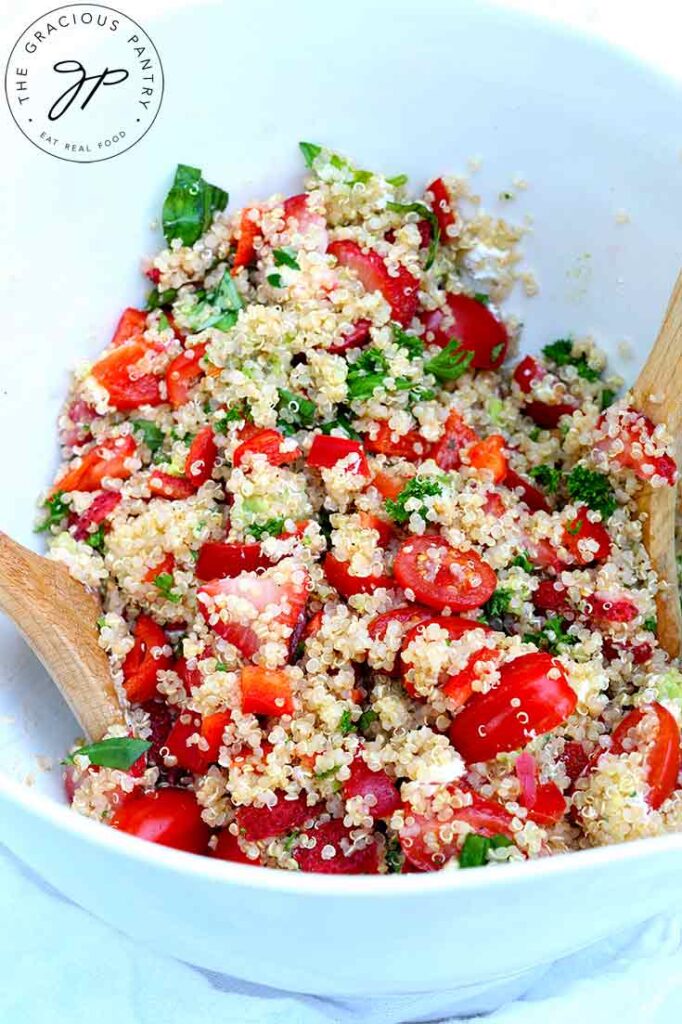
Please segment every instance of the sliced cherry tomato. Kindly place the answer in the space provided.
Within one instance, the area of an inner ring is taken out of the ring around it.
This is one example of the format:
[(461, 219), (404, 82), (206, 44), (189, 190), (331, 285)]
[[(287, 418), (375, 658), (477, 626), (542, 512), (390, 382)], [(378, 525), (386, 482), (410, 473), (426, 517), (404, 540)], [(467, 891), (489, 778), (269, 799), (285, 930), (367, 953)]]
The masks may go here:
[(306, 460), (309, 466), (317, 468), (330, 468), (334, 466), (340, 461), (350, 458), (348, 464), (348, 470), (369, 477), (370, 473), (365, 453), (362, 445), (359, 441), (330, 435), (318, 434), (314, 438)]
[(241, 700), (242, 713), (277, 717), (294, 714), (294, 703), (290, 677), (284, 670), (266, 669), (259, 666), (243, 666), (240, 678)]
[(371, 452), (407, 459), (411, 461), (421, 461), (428, 457), (431, 446), (415, 429), (401, 435), (395, 435), (387, 421), (382, 421), (374, 437), (367, 434), (363, 437), (365, 448)]
[[(411, 643), (421, 635), (431, 624), (436, 624), (448, 634), (450, 641), (459, 639), (466, 633), (478, 628), (489, 634), (492, 630), (487, 626), (478, 622), (453, 616), (434, 616), (425, 618), (413, 626), (404, 634), (399, 661), (399, 665), (403, 678), (403, 686), (414, 699), (423, 699), (415, 689), (407, 674), (412, 667), (411, 660), (405, 656)], [(477, 661), (489, 661), (488, 649), (485, 648), (471, 656), (463, 671), (438, 680), (438, 684), (450, 698), (457, 701), (459, 706), (465, 702), (472, 693), (471, 685), (477, 676), (475, 666)], [(499, 652), (490, 650), (491, 660), (499, 658)]]
[(135, 643), (123, 662), (122, 668), (126, 693), (129, 700), (134, 703), (141, 703), (152, 699), (157, 696), (157, 675), (160, 670), (166, 670), (172, 668), (172, 657), (161, 651), (169, 645), (163, 629), (150, 617), (141, 613), (138, 618), (133, 631)]
[(111, 346), (120, 346), (132, 338), (138, 338), (145, 332), (147, 323), (147, 312), (131, 307), (125, 309), (120, 318), (111, 341)]
[(446, 471), (459, 468), (463, 451), (468, 448), (479, 440), (478, 436), (472, 428), (467, 425), (459, 411), (453, 408), (450, 412), (446, 421), (444, 434), (431, 451), (431, 456), (440, 468)]
[(500, 483), (507, 476), (507, 461), (505, 453), (505, 440), (501, 435), (493, 434), (471, 446), (467, 452), (468, 463), (476, 469), (488, 472), (492, 477), (494, 483)]
[(525, 394), (530, 394), (533, 388), (533, 384), (542, 380), (547, 375), (547, 371), (532, 355), (527, 355), (516, 366), (513, 373), (513, 379), (518, 385), (521, 391)]
[(567, 808), (567, 803), (559, 787), (553, 782), (539, 783), (536, 758), (524, 751), (516, 759), (515, 768), (521, 787), (519, 803), (528, 810), (528, 818), (544, 827), (554, 826), (563, 816)]
[(338, 341), (331, 345), (328, 350), (331, 354), (340, 354), (357, 347), (361, 347), (367, 340), (372, 324), (370, 320), (364, 319), (360, 319), (353, 324), (351, 329), (342, 334)]
[(199, 854), (207, 854), (210, 830), (201, 817), (201, 810), (193, 792), (178, 788), (168, 787), (140, 795), (127, 801), (116, 810), (111, 821), (113, 827), (142, 839), (176, 849)]
[(389, 521), (371, 513), (360, 511), (358, 517), (362, 528), (375, 530), (379, 536), (379, 543), (382, 547), (386, 547), (394, 537), (394, 533), (393, 524)]
[(637, 606), (633, 601), (626, 597), (612, 598), (595, 593), (588, 598), (585, 612), (589, 615), (590, 619), (602, 624), (615, 623), (627, 623), (633, 621), (639, 613)]
[(263, 554), (260, 543), (233, 543), (209, 541), (204, 543), (200, 549), (195, 569), (197, 579), (204, 581), (225, 577), (236, 577), (245, 571), (252, 571), (270, 566), (272, 562)]
[(357, 242), (350, 240), (339, 240), (329, 244), (327, 252), (336, 257), (338, 264), (354, 271), (367, 292), (380, 291), (391, 308), (392, 318), (404, 327), (408, 325), (416, 312), (419, 281), (401, 265), (395, 275), (391, 275), (382, 257), (375, 251), (362, 249)]
[(270, 464), (275, 466), (284, 465), (295, 461), (302, 454), (297, 447), (282, 449), (285, 439), (279, 431), (272, 429), (259, 429), (245, 440), (233, 451), (233, 465), (236, 467), (240, 466), (248, 455), (262, 454)]
[(551, 508), (544, 495), (540, 490), (523, 477), (518, 474), (511, 467), (507, 467), (504, 483), (506, 487), (516, 492), (520, 491), (519, 499), (526, 504), (531, 512), (542, 511), (551, 512)]
[(170, 363), (166, 371), (166, 380), (168, 399), (173, 408), (178, 408), (188, 401), (190, 390), (205, 374), (205, 369), (201, 362), (208, 347), (204, 344), (187, 348)]
[(567, 681), (559, 662), (546, 653), (539, 652), (523, 655), (503, 665), (500, 671), (500, 683), (487, 693), (474, 694), (450, 726), (450, 737), (453, 744), (468, 763), (490, 760), (500, 753), (522, 748), (535, 736), (549, 732), (566, 720), (576, 707), (577, 696)]
[[(315, 825), (301, 833), (308, 840), (315, 839), (315, 845), (297, 846), (293, 855), (302, 871), (327, 874), (378, 874), (379, 862), (378, 847), (375, 840), (364, 846), (349, 853), (344, 849), (345, 845), (350, 847), (353, 842), (349, 830), (339, 818)], [(331, 850), (333, 855), (326, 856)]]
[(188, 480), (197, 488), (210, 479), (214, 468), (218, 452), (211, 426), (206, 426), (200, 430), (191, 442), (185, 465), (185, 474)]
[(513, 840), (512, 816), (497, 802), (483, 798), (467, 787), (451, 787), (471, 794), (472, 803), (464, 807), (441, 810), (430, 810), (418, 815), (409, 804), (404, 804), (405, 822), (399, 833), (401, 845), (407, 860), (420, 871), (440, 870), (457, 852), (463, 842), (464, 836), (455, 832), (452, 827), (453, 821), (465, 822), (476, 833), (489, 837), (501, 834)]
[(237, 269), (243, 266), (248, 266), (255, 262), (256, 254), (254, 243), (256, 238), (262, 234), (259, 222), (253, 219), (253, 208), (246, 208), (242, 211), (240, 223), (240, 233), (232, 266)]
[[(609, 533), (605, 526), (599, 522), (591, 522), (588, 517), (589, 509), (582, 505), (578, 510), (576, 517), (565, 526), (562, 537), (562, 544), (570, 553), (577, 564), (582, 566), (604, 561), (609, 557), (612, 545)], [(584, 542), (589, 542), (586, 547)]]
[(143, 577), (143, 582), (152, 582), (160, 575), (166, 573), (172, 573), (175, 566), (175, 559), (173, 553), (167, 553), (161, 561), (156, 565), (151, 567)]
[(228, 828), (224, 828), (219, 832), (217, 842), (211, 853), (211, 857), (237, 863), (250, 864), (256, 866), (260, 866), (260, 860), (248, 857), (241, 847), (238, 838), (231, 833)]
[(455, 709), (463, 706), (474, 693), (474, 683), (480, 678), (482, 665), (498, 662), (501, 658), (501, 651), (485, 647), (470, 656), (464, 669), (450, 676), (441, 687), (442, 692), (447, 696), (454, 705)]
[(121, 493), (114, 491), (105, 491), (95, 497), (86, 511), (79, 516), (74, 525), (73, 535), (76, 540), (86, 540), (93, 532), (90, 527), (97, 527), (104, 522), (109, 515), (114, 511), (121, 501)]
[[(428, 619), (432, 618), (432, 611), (417, 604), (409, 604), (380, 614), (369, 622), (368, 631), (370, 637), (375, 643), (384, 641), (387, 632), (393, 623), (396, 623), (402, 637), (411, 628)], [(390, 670), (390, 675), (400, 675), (400, 666), (396, 664), (394, 658), (394, 664)]]
[(80, 457), (80, 464), (67, 470), (54, 486), (51, 492), (91, 491), (100, 489), (105, 478), (124, 479), (130, 476), (133, 471), (126, 464), (128, 459), (135, 455), (137, 447), (131, 435), (121, 435), (116, 437), (111, 437), (96, 445)]
[(410, 538), (402, 543), (395, 560), (393, 570), (397, 581), (403, 589), (412, 591), (415, 600), (438, 610), (448, 607), (453, 611), (463, 611), (481, 607), (492, 595), (496, 587), (496, 576), (492, 568), (473, 550), (464, 552), (454, 549), (441, 537), (420, 536)]
[(445, 308), (428, 313), (424, 322), (426, 329), (426, 340), (444, 347), (452, 340), (456, 340), (462, 348), (473, 353), (471, 368), (485, 370), (499, 369), (506, 357), (509, 340), (507, 330), (503, 322), (497, 319), (487, 306), (476, 299), (465, 295), (449, 293), (447, 297)]
[[(673, 485), (677, 479), (677, 467), (675, 459), (666, 452), (660, 452), (660, 444), (656, 444), (653, 439), (655, 425), (649, 418), (629, 406), (618, 413), (618, 432), (616, 437), (606, 436), (595, 445), (598, 450), (606, 454), (609, 460), (625, 468), (630, 468), (641, 481), (650, 481), (654, 475), (660, 477), (668, 485)], [(605, 414), (597, 424), (598, 428), (604, 424)]]
[(151, 495), (172, 500), (181, 500), (192, 496), (196, 491), (195, 485), (184, 477), (178, 477), (157, 469), (153, 469), (149, 478), (149, 486)]
[(242, 835), (251, 842), (263, 840), (284, 834), (303, 825), (315, 817), (319, 812), (319, 807), (308, 805), (305, 792), (292, 800), (286, 797), (284, 793), (280, 793), (277, 802), (272, 806), (257, 807), (253, 806), (238, 807), (236, 811), (236, 820)]
[(446, 244), (454, 239), (450, 229), (455, 228), (456, 220), (452, 197), (448, 188), (442, 178), (437, 178), (426, 188), (426, 193), (431, 195), (432, 199), (430, 204), (436, 217), (440, 229), (441, 243)]
[[(224, 732), (232, 717), (230, 712), (218, 712), (204, 717), (191, 711), (183, 711), (173, 725), (166, 739), (166, 744), (169, 754), (175, 758), (179, 766), (195, 774), (204, 774), (211, 765), (217, 761)], [(198, 742), (192, 742), (198, 736)]]
[(400, 807), (400, 798), (397, 788), (385, 771), (381, 770), (374, 771), (370, 769), (362, 756), (358, 755), (354, 759), (350, 767), (350, 777), (343, 782), (342, 789), (343, 799), (348, 800), (357, 796), (374, 798), (367, 805), (373, 818), (387, 818)]
[[(539, 426), (546, 429), (553, 429), (557, 427), (562, 416), (571, 415), (579, 406), (572, 400), (550, 403), (532, 398), (526, 401), (523, 411)], [(533, 357), (528, 355), (517, 366), (514, 371), (513, 377), (522, 392), (527, 395), (532, 395), (534, 384), (549, 377), (558, 384), (558, 379), (551, 374)]]
[(328, 582), (333, 587), (343, 596), (347, 598), (356, 594), (367, 593), (372, 593), (379, 588), (391, 588), (396, 584), (390, 575), (385, 574), (378, 576), (360, 576), (352, 575), (349, 570), (349, 564), (338, 559), (329, 552), (325, 557), (323, 564), (324, 572)]
[(612, 736), (612, 752), (618, 754), (637, 749), (637, 737), (630, 735), (641, 723), (645, 716), (654, 714), (657, 719), (657, 731), (652, 743), (644, 748), (646, 763), (648, 789), (647, 800), (652, 809), (657, 810), (677, 787), (681, 761), (680, 739), (680, 730), (675, 719), (663, 705), (656, 702), (630, 711), (621, 721)]
[(162, 401), (158, 377), (150, 373), (134, 376), (132, 371), (149, 350), (149, 346), (141, 339), (131, 339), (118, 347), (98, 361), (91, 369), (91, 375), (107, 390), (109, 403), (112, 407), (120, 411), (127, 411), (136, 409), (143, 405), (157, 406)]
[(405, 477), (399, 477), (383, 472), (378, 472), (373, 477), (372, 484), (379, 492), (384, 499), (388, 499), (395, 500), (401, 492), (409, 479)]

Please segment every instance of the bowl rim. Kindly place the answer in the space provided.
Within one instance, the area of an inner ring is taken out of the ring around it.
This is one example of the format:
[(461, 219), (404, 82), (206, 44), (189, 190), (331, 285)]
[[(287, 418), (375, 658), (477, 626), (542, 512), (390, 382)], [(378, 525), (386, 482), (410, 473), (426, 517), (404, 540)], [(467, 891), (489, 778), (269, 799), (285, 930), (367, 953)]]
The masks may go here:
[[(559, 876), (566, 877), (603, 868), (607, 865), (682, 853), (682, 832), (557, 854), (505, 865), (504, 870), (478, 872), (454, 870), (393, 875), (346, 875), (318, 874), (230, 862), (207, 856), (188, 853), (136, 838), (76, 813), (71, 808), (16, 780), (0, 769), (0, 815), (3, 802), (17, 805), (24, 812), (86, 844), (121, 858), (126, 857), (140, 865), (213, 883), (318, 898), (392, 898), (398, 895), (415, 897), (448, 892), (469, 892), (506, 886), (528, 885)], [(652, 60), (590, 32), (587, 27), (549, 18), (537, 12), (508, 7), (499, 0), (479, 0), (475, 10), (476, 16), (492, 17), (501, 22), (520, 22), (549, 37), (567, 38), (604, 56), (615, 56), (662, 87), (682, 96), (682, 75), (656, 65)], [(471, 10), (465, 4), (456, 3), (462, 13)]]

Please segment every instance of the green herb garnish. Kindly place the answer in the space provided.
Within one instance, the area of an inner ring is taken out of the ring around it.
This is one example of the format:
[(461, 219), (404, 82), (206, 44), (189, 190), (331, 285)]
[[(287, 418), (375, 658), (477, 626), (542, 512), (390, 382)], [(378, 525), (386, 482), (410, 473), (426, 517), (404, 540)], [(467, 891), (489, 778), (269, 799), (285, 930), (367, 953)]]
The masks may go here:
[(482, 607), (481, 612), (480, 620), (488, 622), (494, 619), (500, 619), (508, 613), (513, 595), (512, 591), (501, 587), (496, 589), (490, 598)]
[(442, 485), (436, 478), (424, 476), (416, 476), (410, 480), (395, 499), (385, 499), (384, 506), (390, 517), (399, 524), (407, 523), (414, 511), (426, 521), (429, 508), (424, 502), (416, 509), (408, 511), (406, 507), (407, 502), (413, 499), (420, 499), (442, 495)]
[(142, 419), (132, 421), (133, 430), (141, 434), (144, 442), (153, 454), (162, 446), (164, 439), (164, 434), (156, 424), (151, 421)]
[(645, 619), (643, 623), (643, 628), (655, 634), (657, 631), (657, 619), (654, 617), (650, 617)]
[(528, 573), (532, 573), (535, 567), (529, 556), (528, 552), (524, 550), (523, 553), (516, 556), (511, 563), (512, 566), (516, 566), (521, 568)]
[(63, 499), (64, 491), (57, 491), (43, 503), (43, 507), (47, 510), (47, 517), (40, 525), (35, 528), (35, 532), (44, 532), (48, 530), (53, 526), (57, 526), (70, 513), (70, 506)]
[(488, 306), (490, 302), (490, 297), (487, 293), (475, 292), (472, 297), (476, 301), (485, 306)]
[(413, 213), (417, 214), (423, 219), (428, 221), (431, 229), (431, 238), (427, 252), (427, 256), (424, 268), (426, 271), (431, 267), (434, 261), (440, 239), (440, 226), (434, 211), (421, 202), (405, 203), (400, 203), (389, 201), (386, 205), (389, 210), (402, 214)]
[(404, 863), (404, 855), (398, 838), (394, 836), (389, 839), (386, 844), (385, 855), (385, 861), (388, 873), (401, 873)]
[(407, 174), (400, 174), (386, 179), (388, 184), (395, 188), (399, 188), (407, 184), (408, 178)]
[(178, 239), (186, 246), (192, 246), (210, 226), (215, 212), (224, 210), (228, 201), (228, 193), (204, 180), (200, 170), (180, 163), (176, 170), (174, 182), (163, 204), (162, 218), (164, 234), (169, 245), (174, 239)]
[(349, 709), (345, 709), (340, 717), (338, 727), (338, 731), (345, 737), (355, 730), (355, 723), (354, 723)]
[(289, 247), (278, 249), (273, 250), (273, 255), (275, 266), (285, 266), (295, 270), (301, 270), (300, 266), (297, 260), (295, 251)]
[(303, 396), (294, 393), (283, 388), (278, 389), (279, 399), (277, 410), (279, 415), (278, 426), (288, 426), (295, 430), (312, 427), (317, 411), (315, 403)]
[(66, 758), (64, 763), (71, 764), (76, 756), (87, 756), (91, 764), (126, 771), (153, 745), (149, 741), (130, 737), (112, 737), (92, 744), (83, 746), (75, 751)]
[(297, 839), (300, 834), (300, 830), (293, 830), (284, 838), (283, 843), (283, 848), (286, 853), (291, 853), (291, 849), (292, 850)]
[(323, 434), (331, 434), (332, 430), (337, 429), (341, 429), (350, 439), (359, 440), (361, 435), (354, 429), (347, 416), (342, 413), (337, 411), (337, 416), (335, 420), (326, 422), (319, 427)]
[(566, 483), (568, 494), (572, 501), (579, 502), (600, 513), (604, 519), (608, 519), (617, 507), (617, 503), (613, 488), (607, 476), (597, 471), (591, 470), (581, 465), (576, 465), (568, 475)]
[(223, 331), (229, 330), (237, 321), (239, 311), (243, 305), (241, 298), (230, 272), (226, 269), (218, 285), (210, 292), (205, 294), (186, 317), (187, 325), (193, 333), (198, 333), (210, 327)]
[(460, 348), (460, 344), (456, 339), (452, 339), (443, 350), (424, 364), (424, 371), (433, 375), (441, 382), (450, 381), (455, 381), (467, 371), (473, 359), (474, 352)]
[(172, 592), (172, 588), (175, 582), (172, 574), (165, 572), (158, 575), (153, 581), (154, 585), (166, 599), (175, 604), (179, 603), (182, 599), (182, 595)]
[(362, 713), (357, 723), (357, 728), (358, 732), (365, 734), (369, 728), (378, 718), (378, 714), (375, 710), (370, 708), (362, 712)]
[(286, 520), (282, 517), (269, 519), (263, 523), (255, 523), (251, 524), (246, 528), (248, 533), (257, 541), (261, 540), (264, 536), (279, 536), (283, 532)]
[(541, 630), (533, 633), (526, 633), (523, 637), (524, 642), (535, 644), (539, 649), (548, 651), (553, 654), (559, 654), (561, 647), (573, 645), (578, 642), (578, 638), (567, 632), (568, 622), (560, 616), (554, 616), (547, 619)]
[(410, 359), (414, 359), (423, 355), (424, 347), (423, 341), (415, 335), (410, 334), (403, 330), (399, 324), (391, 323), (392, 330), (395, 343), (400, 347), (406, 350)]
[(148, 294), (146, 302), (146, 309), (149, 311), (168, 306), (173, 302), (177, 295), (177, 289), (167, 289), (161, 292), (155, 287)]
[(529, 476), (536, 481), (549, 493), (556, 493), (561, 479), (561, 471), (555, 467), (545, 464), (540, 464), (529, 469)]
[(600, 410), (603, 411), (611, 405), (617, 396), (617, 392), (614, 389), (606, 388), (601, 391), (600, 400)]
[(575, 367), (579, 377), (591, 382), (598, 381), (601, 373), (590, 366), (584, 353), (578, 356), (573, 356), (573, 342), (569, 339), (560, 339), (542, 348), (544, 356), (560, 367), (570, 365)]
[(362, 351), (357, 359), (348, 365), (347, 382), (348, 395), (351, 400), (360, 400), (370, 398), (376, 389), (384, 386), (384, 381), (389, 372), (389, 364), (384, 354), (379, 349), (372, 347)]
[(512, 841), (506, 836), (499, 834), (489, 837), (470, 832), (466, 837), (459, 858), (460, 868), (467, 868), (483, 866), (488, 863), (488, 854), (490, 850), (509, 847), (513, 845)]
[(272, 273), (266, 276), (267, 282), (274, 288), (280, 289), (284, 287), (283, 281), (280, 273)]
[(98, 526), (96, 531), (90, 534), (85, 539), (86, 544), (101, 554), (104, 552), (105, 534), (104, 524), (103, 523)]
[(298, 144), (307, 167), (311, 168), (315, 159), (322, 151), (322, 147), (316, 144), (302, 141)]

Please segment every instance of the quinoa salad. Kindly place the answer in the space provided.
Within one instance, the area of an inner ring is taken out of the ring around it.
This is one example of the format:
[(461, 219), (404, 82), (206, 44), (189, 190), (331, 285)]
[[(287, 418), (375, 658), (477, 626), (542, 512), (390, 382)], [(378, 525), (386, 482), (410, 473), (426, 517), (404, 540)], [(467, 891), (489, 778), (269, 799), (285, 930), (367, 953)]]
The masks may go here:
[(182, 850), (252, 865), (337, 874), (404, 873), (495, 865), (682, 830), (680, 772), (681, 672), (657, 642), (656, 603), (661, 587), (644, 548), (637, 499), (641, 486), (674, 487), (677, 476), (671, 437), (634, 409), (591, 338), (547, 338), (542, 352), (515, 359), (521, 325), (504, 308), (513, 288), (535, 289), (519, 251), (524, 229), (485, 212), (464, 177), (439, 176), (416, 198), (404, 177), (364, 171), (324, 146), (299, 144), (307, 170), (301, 194), (273, 196), (232, 212), (226, 193), (188, 165), (178, 165), (161, 217), (167, 247), (143, 265), (151, 289), (145, 309), (126, 308), (108, 345), (95, 361), (78, 367), (59, 422), (62, 464), (39, 512), (50, 555), (102, 598), (99, 632), (128, 721), (95, 743), (75, 746), (65, 763), (65, 786), (74, 810), (135, 836)]

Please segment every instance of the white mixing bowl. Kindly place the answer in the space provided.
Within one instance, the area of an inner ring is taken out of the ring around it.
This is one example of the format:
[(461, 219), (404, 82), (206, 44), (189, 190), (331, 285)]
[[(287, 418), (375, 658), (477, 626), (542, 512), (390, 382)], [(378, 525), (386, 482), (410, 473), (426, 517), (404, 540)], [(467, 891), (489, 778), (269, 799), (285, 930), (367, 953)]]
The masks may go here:
[[(465, 170), (468, 157), (483, 158), (473, 182), (492, 208), (534, 220), (526, 251), (542, 287), (536, 299), (511, 302), (526, 322), (523, 347), (531, 351), (569, 331), (593, 331), (626, 376), (632, 378), (655, 333), (682, 254), (681, 89), (628, 58), (567, 31), (479, 4), (440, 0), (282, 4), (253, 0), (139, 17), (165, 62), (166, 92), (157, 122), (141, 142), (116, 160), (83, 165), (60, 162), (30, 146), (7, 116), (0, 127), (7, 198), (3, 206), (3, 335), (0, 362), (1, 527), (24, 543), (40, 545), (31, 532), (35, 494), (48, 482), (56, 457), (54, 422), (71, 365), (104, 345), (123, 306), (143, 300), (138, 258), (161, 242), (151, 226), (177, 161), (192, 163), (231, 192), (234, 205), (275, 190), (298, 190), (302, 170), (297, 140), (318, 140), (352, 156), (362, 166), (409, 173), (416, 187), (436, 172)], [(682, 838), (673, 836), (495, 870), (385, 878), (301, 876), (198, 858), (140, 842), (74, 815), (64, 805), (58, 770), (42, 771), (36, 753), (56, 764), (78, 730), (55, 690), (9, 623), (0, 622), (0, 820), (2, 841), (58, 889), (117, 928), (192, 963), (291, 990), (348, 995), (412, 992), (487, 984), (521, 974), (665, 908), (682, 893)], [(520, 174), (530, 185), (513, 203), (496, 198)], [(623, 341), (629, 341), (634, 358), (623, 360)]]

